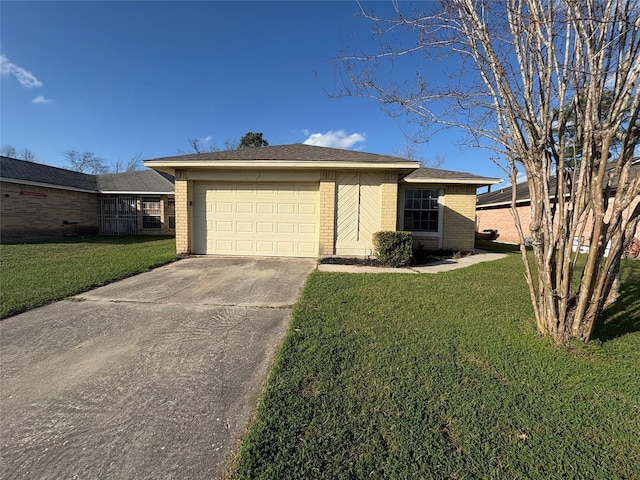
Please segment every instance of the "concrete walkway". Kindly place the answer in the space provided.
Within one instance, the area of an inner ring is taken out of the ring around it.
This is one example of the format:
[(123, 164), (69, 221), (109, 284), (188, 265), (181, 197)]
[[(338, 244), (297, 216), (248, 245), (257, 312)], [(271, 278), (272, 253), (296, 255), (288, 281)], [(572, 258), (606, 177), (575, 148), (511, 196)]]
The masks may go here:
[(408, 274), (433, 273), (444, 272), (473, 265), (478, 263), (506, 258), (506, 254), (481, 251), (476, 251), (475, 254), (456, 259), (448, 259), (422, 266), (415, 266), (403, 268), (362, 266), (358, 265), (350, 265), (318, 264), (318, 270), (326, 272), (359, 273), (403, 273)]
[(288, 326), (292, 307), (309, 273), (315, 268), (315, 259), (192, 257), (77, 296), (0, 321), (0, 479), (220, 479), (252, 414), (276, 350)]

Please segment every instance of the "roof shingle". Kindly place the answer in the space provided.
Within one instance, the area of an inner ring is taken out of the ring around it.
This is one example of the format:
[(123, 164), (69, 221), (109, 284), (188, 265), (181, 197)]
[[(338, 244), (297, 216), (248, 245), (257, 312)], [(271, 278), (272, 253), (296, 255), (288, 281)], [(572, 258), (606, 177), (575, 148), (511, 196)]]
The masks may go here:
[(138, 171), (101, 175), (97, 177), (98, 190), (101, 192), (108, 192), (113, 193), (117, 192), (138, 193), (164, 193), (169, 194), (174, 192), (174, 184), (172, 175), (163, 174), (151, 169)]
[(370, 163), (405, 163), (411, 160), (393, 156), (316, 146), (301, 144), (284, 145), (248, 148), (224, 151), (174, 156), (147, 160), (149, 162), (174, 161), (194, 162), (211, 161), (293, 161), (336, 161)]
[(68, 188), (87, 191), (96, 191), (97, 187), (96, 176), (47, 165), (0, 156), (0, 177), (6, 180), (14, 180)]

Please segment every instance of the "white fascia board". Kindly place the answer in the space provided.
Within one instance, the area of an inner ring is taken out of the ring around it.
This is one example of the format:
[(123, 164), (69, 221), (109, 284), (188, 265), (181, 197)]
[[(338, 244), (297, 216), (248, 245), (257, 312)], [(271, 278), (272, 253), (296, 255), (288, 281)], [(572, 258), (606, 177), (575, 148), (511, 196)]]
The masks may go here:
[(173, 195), (176, 193), (173, 191), (168, 192), (166, 191), (116, 191), (100, 190), (99, 193), (102, 194), (119, 195), (117, 194), (128, 195)]
[(440, 178), (432, 178), (410, 179), (405, 178), (401, 181), (405, 183), (432, 184), (469, 184), (483, 186), (497, 184), (502, 182), (502, 179), (492, 178), (483, 179), (483, 181), (479, 181), (478, 179), (458, 179), (450, 178), (446, 179)]
[(420, 162), (379, 163), (373, 162), (350, 162), (328, 161), (301, 161), (297, 162), (279, 161), (267, 161), (255, 160), (246, 162), (230, 161), (220, 161), (212, 162), (208, 161), (196, 162), (172, 161), (161, 161), (157, 162), (152, 160), (143, 162), (145, 166), (163, 171), (163, 169), (168, 167), (172, 169), (203, 168), (268, 168), (291, 169), (377, 169), (381, 170), (398, 169), (406, 169), (415, 170), (420, 166)]
[(38, 182), (29, 181), (17, 179), (4, 178), (0, 178), (0, 181), (7, 183), (17, 184), (40, 187), (62, 190), (73, 191), (87, 193), (97, 194), (99, 190), (91, 190), (78, 188), (55, 184), (51, 184)]

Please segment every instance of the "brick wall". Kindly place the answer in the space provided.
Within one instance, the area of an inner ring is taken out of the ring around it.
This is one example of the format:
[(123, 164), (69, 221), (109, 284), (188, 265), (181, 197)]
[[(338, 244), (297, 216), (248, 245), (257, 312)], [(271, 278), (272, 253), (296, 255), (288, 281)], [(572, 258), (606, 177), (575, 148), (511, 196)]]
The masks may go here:
[(319, 239), (319, 255), (333, 255), (335, 252), (335, 234), (336, 192), (336, 176), (335, 171), (322, 171), (319, 189), (320, 204)]
[[(510, 206), (500, 208), (483, 210), (476, 211), (477, 218), (476, 223), (477, 232), (486, 229), (494, 229), (498, 230), (499, 236), (497, 241), (501, 242), (514, 243), (519, 244), (520, 240), (515, 226), (514, 219)], [(517, 209), (525, 236), (529, 236), (530, 214), (530, 206), (526, 205), (517, 207)], [(640, 201), (640, 196), (631, 204), (630, 208), (625, 211), (625, 215), (629, 215)], [(640, 237), (640, 225), (636, 232), (636, 237)], [(586, 219), (587, 225), (591, 225), (591, 219)], [(605, 220), (609, 217), (607, 213)], [(585, 230), (589, 231), (590, 227)]]
[(0, 185), (0, 237), (2, 241), (12, 241), (45, 238), (61, 237), (68, 234), (86, 234), (98, 232), (98, 193), (89, 193), (3, 182)]
[(474, 185), (448, 185), (445, 189), (443, 220), (443, 227), (442, 248), (446, 250), (461, 251), (470, 251), (474, 249), (475, 233), (475, 223), (476, 189)]
[(381, 220), (380, 229), (383, 231), (397, 231), (397, 221), (398, 213), (397, 209), (398, 203), (398, 185), (397, 174), (394, 170), (389, 172), (384, 172), (382, 176), (381, 195)]
[[(508, 205), (507, 207), (483, 210), (477, 210), (476, 215), (476, 227), (477, 231), (481, 232), (486, 229), (498, 230), (499, 236), (496, 241), (502, 242), (519, 244), (520, 240), (515, 226), (514, 219), (511, 209)], [(530, 221), (530, 206), (522, 206), (517, 208), (523, 227), (524, 231), (527, 232)]]
[(185, 178), (181, 170), (176, 170), (175, 181), (175, 223), (176, 245), (177, 254), (187, 254), (191, 252), (190, 239), (189, 232), (190, 228), (189, 183)]

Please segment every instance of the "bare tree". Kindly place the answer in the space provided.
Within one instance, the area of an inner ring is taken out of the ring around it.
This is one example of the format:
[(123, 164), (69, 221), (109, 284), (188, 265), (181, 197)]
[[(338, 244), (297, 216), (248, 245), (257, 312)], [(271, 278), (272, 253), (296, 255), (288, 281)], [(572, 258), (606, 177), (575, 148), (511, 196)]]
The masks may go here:
[(63, 153), (72, 170), (84, 173), (92, 174), (96, 175), (109, 173), (109, 169), (105, 162), (105, 160), (97, 156), (91, 152), (78, 152), (74, 150), (68, 150)]
[(436, 159), (430, 159), (422, 157), (418, 157), (416, 142), (407, 139), (406, 143), (401, 150), (396, 150), (395, 153), (397, 156), (411, 160), (419, 161), (423, 167), (432, 168), (438, 169), (443, 166), (445, 160), (444, 156), (439, 155), (434, 158)]
[[(588, 342), (596, 320), (609, 299), (615, 298), (616, 277), (628, 227), (636, 221), (640, 208), (626, 217), (633, 200), (640, 195), (640, 174), (631, 168), (640, 135), (640, 55), (640, 6), (636, 0), (508, 0), (499, 3), (486, 0), (449, 0), (440, 4), (426, 3), (427, 12), (403, 12), (395, 1), (393, 19), (383, 19), (361, 8), (362, 14), (376, 25), (382, 48), (372, 54), (344, 55), (340, 58), (346, 78), (341, 94), (371, 97), (381, 101), (391, 114), (410, 113), (424, 128), (455, 127), (466, 131), (472, 144), (496, 150), (504, 160), (503, 166), (514, 184), (519, 171), (526, 172), (531, 201), (531, 217), (521, 219), (516, 208), (515, 187), (512, 191), (512, 208), (521, 242), (522, 257), (539, 334), (550, 335), (560, 343), (573, 336)], [(418, 69), (414, 86), (403, 79), (382, 80), (389, 77), (380, 67), (421, 57), (421, 65), (429, 65), (428, 74)], [(575, 237), (587, 237), (590, 247), (584, 263), (571, 248)], [(428, 76), (454, 65), (446, 83), (431, 82)], [(530, 263), (525, 246), (525, 238), (532, 239), (533, 258)], [(579, 161), (571, 157), (572, 145), (579, 145)], [(611, 159), (608, 152), (615, 143), (617, 152)], [(443, 59), (447, 60), (442, 70), (435, 65)]]
[(143, 159), (142, 154), (138, 153), (133, 156), (129, 160), (125, 165), (123, 161), (119, 159), (114, 162), (112, 168), (113, 173), (125, 172), (131, 172), (139, 170)]
[(0, 148), (0, 155), (7, 157), (26, 161), (31, 162), (38, 162), (37, 156), (33, 152), (26, 148), (18, 149), (11, 144), (7, 144)]

